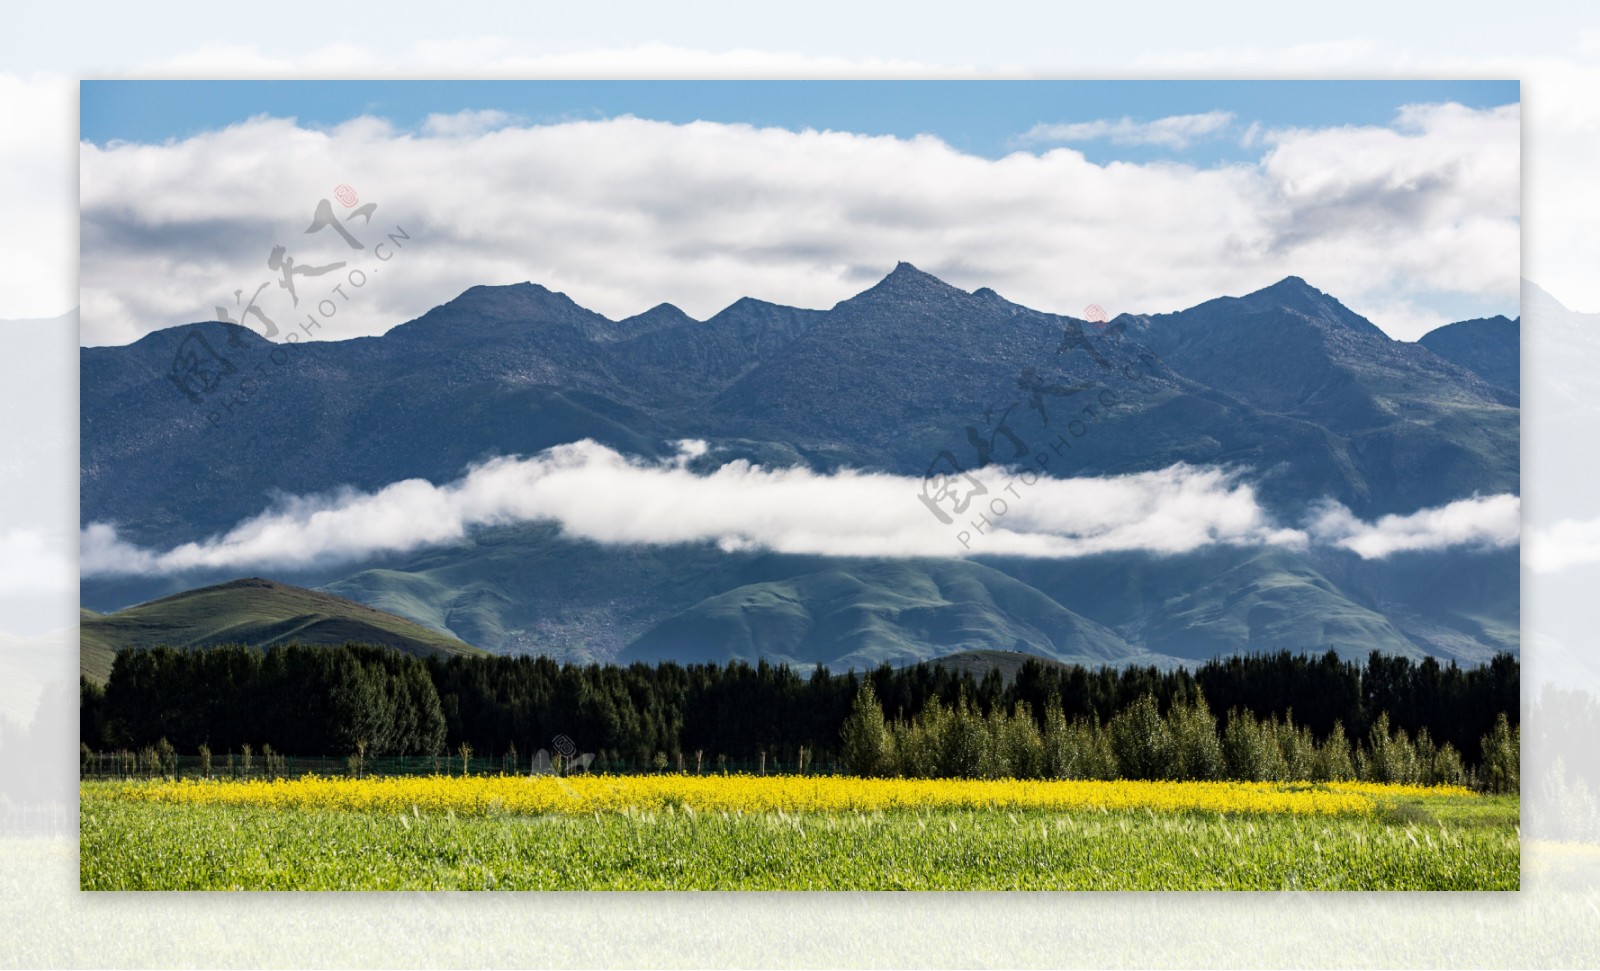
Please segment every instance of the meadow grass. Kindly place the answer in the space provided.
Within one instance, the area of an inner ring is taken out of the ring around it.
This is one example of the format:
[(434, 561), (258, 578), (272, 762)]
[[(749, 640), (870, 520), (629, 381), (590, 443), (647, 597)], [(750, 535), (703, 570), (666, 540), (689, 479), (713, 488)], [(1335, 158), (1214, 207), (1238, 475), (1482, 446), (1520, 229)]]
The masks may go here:
[[(1519, 883), (1518, 801), (1464, 792), (1366, 787), (1368, 808), (1333, 814), (1317, 811), (1247, 811), (1079, 805), (1068, 808), (991, 805), (941, 804), (929, 796), (888, 808), (786, 808), (764, 796), (758, 779), (728, 785), (728, 799), (752, 806), (712, 808), (679, 799), (656, 800), (663, 777), (614, 778), (605, 807), (524, 813), (499, 802), (462, 798), (461, 807), (332, 808), (283, 799), (284, 790), (256, 789), (257, 800), (221, 798), (245, 792), (228, 784), (86, 783), (81, 787), (80, 884), (85, 890), (281, 889), (852, 889), (1256, 889), (1515, 890)], [(472, 792), (472, 778), (434, 780), (436, 792)], [(641, 795), (636, 805), (616, 801), (617, 782)], [(1196, 783), (1161, 783), (1177, 792)]]

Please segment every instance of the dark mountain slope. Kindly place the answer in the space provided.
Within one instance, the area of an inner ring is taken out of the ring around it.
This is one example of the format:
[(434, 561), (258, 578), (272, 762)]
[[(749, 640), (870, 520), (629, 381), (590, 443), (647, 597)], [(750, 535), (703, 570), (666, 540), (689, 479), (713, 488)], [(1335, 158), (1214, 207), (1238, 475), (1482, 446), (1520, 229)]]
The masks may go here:
[(1468, 369), (1445, 360), (1425, 347), (1393, 340), (1330, 297), (1294, 277), (1242, 298), (1220, 298), (1179, 313), (1140, 318), (1129, 329), (1181, 374), (1270, 414), (1312, 422), (1336, 436), (1351, 471), (1348, 494), (1327, 491), (1366, 517), (1442, 504), (1473, 492), (1517, 492), (1519, 487), (1519, 417), (1516, 392), (1493, 386)]
[(1444, 359), (1472, 371), (1491, 385), (1520, 395), (1520, 320), (1510, 320), (1503, 316), (1450, 323), (1423, 335), (1417, 343)]

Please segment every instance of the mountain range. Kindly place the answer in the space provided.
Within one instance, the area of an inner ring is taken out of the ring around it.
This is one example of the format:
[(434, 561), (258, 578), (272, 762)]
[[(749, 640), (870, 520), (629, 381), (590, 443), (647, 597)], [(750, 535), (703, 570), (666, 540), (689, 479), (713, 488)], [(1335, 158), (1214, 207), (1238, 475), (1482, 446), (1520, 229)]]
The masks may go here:
[[(123, 538), (156, 549), (206, 539), (290, 496), (379, 489), (402, 480), (455, 481), (471, 463), (588, 439), (633, 457), (673, 457), (684, 439), (707, 443), (687, 467), (701, 473), (741, 457), (769, 468), (860, 469), (922, 477), (943, 451), (1012, 461), (1063, 434), (1093, 390), (1111, 394), (1056, 475), (1107, 476), (1160, 470), (1179, 462), (1247, 470), (1263, 505), (1285, 523), (1332, 499), (1366, 520), (1481, 495), (1519, 492), (1518, 322), (1500, 318), (1451, 324), (1414, 343), (1400, 342), (1299, 278), (1174, 313), (1090, 321), (1028, 309), (984, 288), (968, 293), (903, 263), (875, 286), (825, 311), (791, 308), (746, 298), (702, 322), (667, 304), (615, 321), (535, 284), (475, 288), (380, 337), (277, 346), (234, 324), (200, 323), (160, 330), (128, 346), (81, 349), (81, 521), (115, 523)], [(1458, 549), (1363, 560), (1345, 550), (1213, 546), (1190, 554), (1117, 553), (1069, 558), (866, 559), (724, 550), (710, 544), (604, 544), (567, 537), (551, 522), (479, 528), (463, 542), (324, 567), (274, 571), (274, 578), (359, 601), (486, 650), (593, 660), (717, 660), (739, 657), (847, 667), (931, 659), (964, 651), (1020, 651), (1083, 664), (1183, 663), (1228, 652), (1284, 648), (1431, 655), (1473, 663), (1518, 646), (1517, 550)], [(84, 605), (107, 611), (234, 576), (215, 570), (169, 576), (85, 577)], [(215, 391), (173, 369), (197, 350), (223, 379)], [(260, 376), (249, 395), (223, 403), (240, 374)]]

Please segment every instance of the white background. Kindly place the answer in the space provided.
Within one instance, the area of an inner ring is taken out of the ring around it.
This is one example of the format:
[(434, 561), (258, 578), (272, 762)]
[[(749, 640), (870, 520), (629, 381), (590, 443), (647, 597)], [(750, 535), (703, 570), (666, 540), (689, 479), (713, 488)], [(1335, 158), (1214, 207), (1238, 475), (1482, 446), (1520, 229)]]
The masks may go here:
[[(1600, 191), (1592, 175), (1600, 137), (1600, 15), (1581, 16), (1576, 5), (1506, 3), (1282, 5), (811, 3), (780, 6), (726, 3), (278, 4), (34, 4), (7, 10), (0, 55), (0, 319), (64, 317), (53, 325), (0, 326), (0, 682), (11, 719), (34, 718), (44, 685), (72, 683), (76, 673), (76, 185), (76, 79), (82, 77), (915, 77), (928, 76), (1169, 77), (1512, 77), (1524, 81), (1524, 276), (1576, 311), (1600, 311)], [(1592, 802), (1524, 777), (1524, 806), (1547, 821), (1526, 833), (1523, 893), (1492, 895), (794, 895), (79, 895), (73, 838), (0, 839), (0, 963), (21, 966), (392, 966), (681, 965), (1600, 966), (1600, 855)], [(1530, 306), (1524, 327), (1525, 535), (1563, 548), (1562, 568), (1524, 574), (1524, 682), (1531, 698), (1545, 682), (1600, 694), (1593, 633), (1600, 492), (1592, 489), (1600, 336), (1584, 319)], [(70, 800), (76, 740), (71, 717), (48, 722), (38, 757)], [(1600, 742), (1561, 734), (1560, 726), (1529, 724), (1557, 740), (1525, 751), (1527, 764)]]

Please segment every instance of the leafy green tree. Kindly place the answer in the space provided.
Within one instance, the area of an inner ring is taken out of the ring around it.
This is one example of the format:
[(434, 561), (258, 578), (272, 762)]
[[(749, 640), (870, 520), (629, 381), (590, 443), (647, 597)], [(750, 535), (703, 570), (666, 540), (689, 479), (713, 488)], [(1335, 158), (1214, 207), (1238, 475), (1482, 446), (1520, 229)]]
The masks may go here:
[(1067, 729), (1068, 778), (1109, 780), (1118, 777), (1118, 761), (1112, 746), (1110, 732), (1089, 717), (1079, 717), (1072, 720)]
[(1286, 712), (1285, 721), (1273, 725), (1281, 763), (1280, 778), (1293, 781), (1307, 781), (1314, 777), (1316, 766), (1315, 742), (1308, 728), (1294, 725), (1292, 712)]
[(163, 736), (154, 747), (155, 767), (160, 774), (170, 777), (177, 777), (177, 760), (175, 747)]
[(1459, 754), (1451, 744), (1445, 743), (1433, 750), (1424, 771), (1423, 784), (1434, 785), (1465, 785), (1467, 780), (1466, 770)]
[(1342, 722), (1336, 720), (1329, 735), (1317, 748), (1313, 779), (1320, 781), (1333, 781), (1353, 779), (1357, 777), (1355, 765), (1352, 759), (1350, 742), (1346, 736)]
[(1207, 706), (1203, 696), (1197, 695), (1193, 701), (1174, 705), (1168, 715), (1168, 724), (1172, 740), (1175, 777), (1194, 780), (1209, 780), (1222, 778), (1226, 771), (1226, 765), (1215, 719)]
[(1418, 762), (1416, 749), (1403, 728), (1390, 731), (1391, 725), (1387, 712), (1382, 712), (1374, 721), (1369, 731), (1366, 753), (1366, 769), (1362, 777), (1368, 781), (1406, 784), (1415, 783), (1418, 779)]
[(1259, 722), (1249, 710), (1231, 709), (1223, 733), (1222, 744), (1227, 778), (1249, 781), (1270, 781), (1282, 778), (1282, 759), (1275, 732), (1270, 725)]
[(80, 711), (79, 716), (79, 735), (81, 744), (96, 749), (103, 750), (107, 745), (105, 734), (106, 710), (105, 692), (102, 686), (80, 675), (79, 688)]
[(1496, 720), (1492, 729), (1480, 740), (1481, 760), (1480, 785), (1491, 793), (1510, 793), (1520, 791), (1520, 729), (1511, 727), (1506, 716), (1502, 713)]
[(950, 725), (946, 735), (940, 775), (957, 778), (984, 778), (990, 775), (994, 764), (988, 726), (970, 699), (962, 695), (953, 711)]
[(1005, 775), (1018, 778), (1038, 778), (1042, 776), (1044, 765), (1044, 752), (1041, 734), (1033, 716), (1031, 708), (1027, 702), (1018, 702), (1009, 717), (1003, 717), (1000, 728), (1000, 746), (1002, 754), (996, 761), (996, 768), (1003, 764)]
[(873, 777), (885, 775), (892, 764), (889, 733), (886, 727), (883, 712), (878, 702), (870, 680), (864, 680), (858, 692), (850, 715), (845, 721), (841, 734), (841, 753), (844, 763), (850, 772), (860, 776)]
[(896, 722), (891, 729), (891, 748), (895, 758), (895, 773), (909, 777), (922, 778), (935, 778), (943, 774), (944, 755), (949, 734), (954, 721), (952, 713), (935, 699), (930, 701), (916, 718), (902, 723)]
[(1132, 779), (1169, 779), (1178, 777), (1176, 751), (1172, 734), (1162, 717), (1153, 694), (1146, 694), (1112, 718), (1109, 727), (1112, 747), (1120, 776)]
[(1059, 697), (1052, 694), (1044, 705), (1044, 723), (1041, 742), (1041, 774), (1044, 778), (1061, 779), (1069, 778), (1072, 767), (1072, 753), (1067, 720), (1060, 704)]

